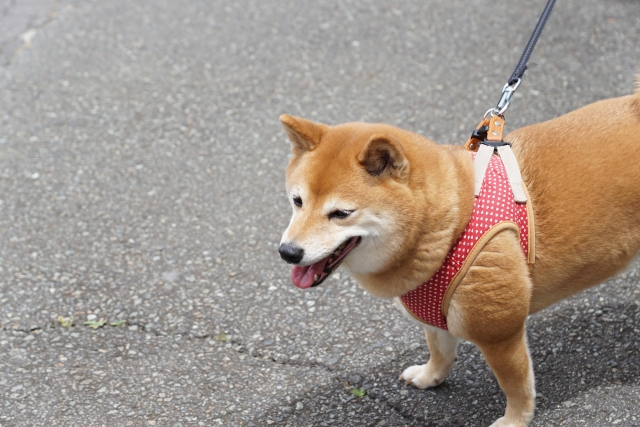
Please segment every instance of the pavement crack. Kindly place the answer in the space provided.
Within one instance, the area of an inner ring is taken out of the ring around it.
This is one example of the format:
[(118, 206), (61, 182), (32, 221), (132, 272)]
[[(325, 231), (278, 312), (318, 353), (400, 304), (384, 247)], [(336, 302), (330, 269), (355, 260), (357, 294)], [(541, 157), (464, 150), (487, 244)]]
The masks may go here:
[(9, 328), (3, 325), (4, 326), (0, 326), (0, 330), (8, 332), (19, 332), (27, 334), (30, 333), (39, 332), (37, 331), (42, 331), (42, 328), (38, 327), (24, 328), (19, 327), (17, 328)]
[(320, 368), (330, 372), (334, 372), (335, 368), (319, 362), (314, 362), (310, 360), (304, 360), (293, 359), (283, 354), (277, 353), (254, 346), (248, 346), (244, 344), (239, 340), (231, 340), (227, 342), (233, 345), (229, 348), (240, 354), (245, 354), (253, 358), (270, 362), (281, 365), (311, 368)]
[(427, 422), (424, 418), (411, 415), (397, 403), (394, 403), (380, 394), (373, 392), (368, 392), (369, 397), (375, 401), (375, 402), (380, 403), (399, 415), (403, 418), (410, 423), (417, 423), (417, 425), (423, 425)]

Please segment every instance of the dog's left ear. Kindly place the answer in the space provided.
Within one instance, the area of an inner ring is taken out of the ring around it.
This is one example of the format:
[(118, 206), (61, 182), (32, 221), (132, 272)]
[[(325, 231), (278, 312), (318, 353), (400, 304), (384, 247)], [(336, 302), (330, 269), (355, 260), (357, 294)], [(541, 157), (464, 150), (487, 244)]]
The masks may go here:
[(357, 160), (371, 176), (390, 176), (400, 181), (406, 181), (409, 176), (409, 164), (401, 144), (396, 139), (389, 135), (377, 134), (370, 137), (363, 150), (358, 156)]

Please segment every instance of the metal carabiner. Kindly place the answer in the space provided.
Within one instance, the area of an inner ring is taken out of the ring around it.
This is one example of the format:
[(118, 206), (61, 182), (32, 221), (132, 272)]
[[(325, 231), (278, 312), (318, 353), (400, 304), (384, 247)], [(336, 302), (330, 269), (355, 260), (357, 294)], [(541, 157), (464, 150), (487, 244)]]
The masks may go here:
[(493, 110), (497, 110), (497, 115), (502, 116), (509, 106), (510, 104), (510, 100), (513, 95), (519, 86), (522, 80), (519, 78), (513, 85), (505, 84), (502, 93), (501, 97), (495, 109)]

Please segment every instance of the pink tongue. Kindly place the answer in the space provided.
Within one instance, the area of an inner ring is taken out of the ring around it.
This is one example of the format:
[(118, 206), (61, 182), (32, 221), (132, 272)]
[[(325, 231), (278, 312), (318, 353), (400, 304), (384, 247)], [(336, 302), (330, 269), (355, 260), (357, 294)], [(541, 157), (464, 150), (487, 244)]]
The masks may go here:
[(326, 265), (328, 260), (328, 257), (308, 266), (294, 266), (291, 275), (291, 279), (294, 285), (302, 289), (306, 289), (312, 286), (314, 282), (314, 275), (318, 274), (317, 275), (321, 278)]

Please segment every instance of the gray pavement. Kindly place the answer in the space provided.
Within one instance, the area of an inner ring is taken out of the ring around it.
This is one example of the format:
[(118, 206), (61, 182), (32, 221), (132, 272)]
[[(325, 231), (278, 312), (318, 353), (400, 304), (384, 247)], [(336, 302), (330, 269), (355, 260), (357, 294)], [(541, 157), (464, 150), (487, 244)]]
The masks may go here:
[[(284, 194), (284, 172), (290, 149), (277, 119), (282, 112), (334, 124), (353, 120), (382, 121), (415, 131), (442, 143), (462, 143), (485, 110), (495, 103), (543, 6), (529, 1), (384, 2), (379, 0), (311, 1), (244, 0), (239, 2), (102, 0), (61, 2), (16, 0), (0, 3), (0, 276), (0, 426), (349, 426), (486, 426), (502, 414), (505, 399), (477, 350), (465, 342), (452, 374), (440, 388), (422, 391), (403, 386), (396, 378), (405, 367), (428, 359), (422, 333), (387, 302), (368, 296), (343, 274), (312, 290), (301, 291), (289, 283), (289, 268), (278, 258), (277, 244), (291, 212)], [(529, 335), (539, 394), (535, 426), (640, 426), (640, 267), (636, 265), (623, 274), (530, 318)], [(640, 2), (629, 0), (571, 0), (559, 2), (532, 60), (539, 65), (530, 69), (507, 117), (511, 129), (560, 115), (594, 100), (631, 93), (640, 61)], [(351, 388), (365, 388), (367, 395), (358, 399)], [(73, 326), (64, 327), (58, 319), (73, 317)], [(84, 322), (108, 322), (95, 330)]]

